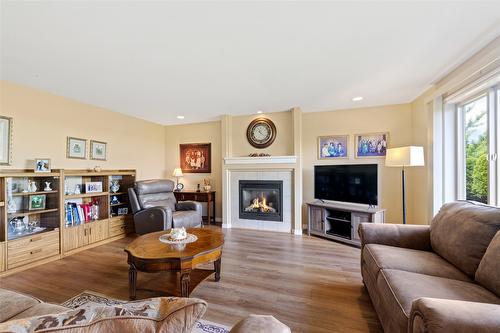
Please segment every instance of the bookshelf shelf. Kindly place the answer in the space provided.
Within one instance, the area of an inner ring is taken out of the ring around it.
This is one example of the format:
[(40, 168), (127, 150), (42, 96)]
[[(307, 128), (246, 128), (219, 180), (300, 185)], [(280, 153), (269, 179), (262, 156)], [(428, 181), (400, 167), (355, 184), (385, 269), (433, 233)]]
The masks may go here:
[(98, 192), (96, 193), (86, 193), (69, 195), (65, 195), (64, 198), (67, 199), (76, 199), (83, 198), (96, 197), (109, 195), (109, 192)]
[(65, 228), (72, 228), (84, 225), (89, 225), (93, 223), (105, 221), (109, 221), (108, 220), (107, 216), (106, 218), (103, 218), (95, 220), (88, 221), (84, 222), (79, 222), (81, 223), (71, 225), (67, 224), (66, 223)]
[(13, 213), (8, 213), (8, 216), (11, 218), (21, 216), (28, 216), (33, 215), (44, 214), (49, 213), (56, 212), (60, 209), (56, 208), (52, 208), (54, 209), (35, 210), (31, 211), (20, 211)]
[(126, 192), (114, 192), (116, 193), (110, 192), (110, 195), (128, 195), (128, 193)]
[(127, 205), (129, 204), (126, 202), (120, 202), (122, 203), (118, 203), (110, 204), (111, 207), (113, 207)]
[(4, 201), (0, 201), (0, 207), (4, 207), (5, 206), (5, 202)]
[(52, 190), (54, 191), (46, 191), (28, 192), (24, 192), (12, 193), (13, 198), (14, 197), (21, 196), (25, 196), (41, 194), (54, 194), (59, 192), (56, 190)]

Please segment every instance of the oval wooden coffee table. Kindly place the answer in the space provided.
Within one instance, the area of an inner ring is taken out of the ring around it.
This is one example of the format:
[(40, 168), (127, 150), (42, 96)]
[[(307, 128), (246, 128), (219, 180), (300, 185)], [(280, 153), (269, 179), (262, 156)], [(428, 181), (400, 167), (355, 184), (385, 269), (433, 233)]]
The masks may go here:
[(166, 231), (155, 232), (141, 236), (137, 238), (124, 249), (128, 253), (129, 275), (129, 293), (132, 300), (136, 298), (137, 271), (148, 272), (155, 272), (170, 271), (179, 273), (181, 292), (182, 297), (189, 297), (190, 272), (197, 266), (201, 264), (214, 262), (215, 281), (220, 281), (222, 247), (224, 243), (224, 236), (221, 230), (213, 228), (193, 228), (186, 231), (199, 237), (196, 242), (185, 244), (168, 244), (164, 243), (159, 240), (160, 236), (166, 234)]

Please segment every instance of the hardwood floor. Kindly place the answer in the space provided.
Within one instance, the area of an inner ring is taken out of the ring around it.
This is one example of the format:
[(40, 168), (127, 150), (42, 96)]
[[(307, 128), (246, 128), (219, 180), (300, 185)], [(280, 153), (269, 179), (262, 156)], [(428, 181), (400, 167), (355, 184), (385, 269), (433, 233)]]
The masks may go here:
[[(250, 313), (271, 314), (291, 327), (293, 332), (383, 332), (368, 295), (362, 284), (359, 263), (359, 249), (319, 238), (278, 233), (233, 229), (225, 231), (226, 236), (222, 262), (221, 282), (216, 283), (212, 275), (197, 286), (190, 296), (206, 300), (209, 305), (205, 319), (228, 325), (232, 325)], [(130, 237), (88, 250), (54, 262), (5, 277), (0, 279), (0, 286), (31, 294), (46, 301), (60, 303), (85, 290), (92, 290), (115, 298), (128, 299), (128, 267), (123, 249), (134, 237)], [(172, 290), (176, 288), (174, 275), (138, 273), (138, 287), (149, 290), (138, 291), (138, 299), (160, 294), (151, 290)], [(192, 275), (192, 282), (200, 281), (209, 274), (202, 271)]]

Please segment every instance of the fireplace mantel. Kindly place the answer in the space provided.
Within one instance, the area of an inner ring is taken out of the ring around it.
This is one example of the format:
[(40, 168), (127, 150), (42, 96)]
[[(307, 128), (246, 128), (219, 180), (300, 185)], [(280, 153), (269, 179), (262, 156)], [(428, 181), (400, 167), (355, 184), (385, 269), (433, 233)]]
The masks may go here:
[(224, 165), (230, 165), (253, 164), (295, 164), (297, 161), (297, 156), (291, 155), (286, 156), (277, 156), (255, 157), (250, 157), (246, 156), (242, 157), (224, 157)]

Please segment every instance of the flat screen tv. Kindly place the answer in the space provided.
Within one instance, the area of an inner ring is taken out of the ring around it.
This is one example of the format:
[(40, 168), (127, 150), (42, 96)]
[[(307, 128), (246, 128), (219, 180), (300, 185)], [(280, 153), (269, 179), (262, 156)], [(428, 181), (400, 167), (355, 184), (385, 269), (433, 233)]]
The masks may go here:
[(378, 189), (377, 173), (378, 171), (377, 164), (352, 164), (350, 165), (323, 165), (314, 167), (314, 192), (316, 199), (346, 202), (373, 205), (378, 205), (377, 191)]

